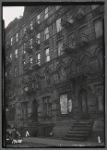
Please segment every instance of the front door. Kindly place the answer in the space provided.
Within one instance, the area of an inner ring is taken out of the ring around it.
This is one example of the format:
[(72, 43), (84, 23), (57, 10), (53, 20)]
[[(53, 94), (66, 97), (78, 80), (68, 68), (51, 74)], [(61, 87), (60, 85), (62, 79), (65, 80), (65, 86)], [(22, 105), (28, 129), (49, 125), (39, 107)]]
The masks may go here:
[(38, 104), (36, 100), (35, 99), (32, 103), (32, 118), (34, 121), (38, 121)]
[(27, 119), (28, 111), (28, 103), (27, 102), (23, 102), (22, 105), (22, 116), (24, 120)]
[(81, 116), (82, 119), (88, 119), (89, 115), (88, 117), (88, 111), (87, 98), (87, 91), (85, 89), (81, 89), (83, 90), (80, 90), (78, 100), (79, 100), (79, 104)]

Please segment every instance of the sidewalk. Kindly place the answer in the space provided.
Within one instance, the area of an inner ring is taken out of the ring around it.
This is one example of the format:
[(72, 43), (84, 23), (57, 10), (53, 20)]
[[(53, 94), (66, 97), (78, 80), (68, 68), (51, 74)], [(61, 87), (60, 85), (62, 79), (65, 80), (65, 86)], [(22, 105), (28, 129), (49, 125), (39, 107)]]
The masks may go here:
[(37, 144), (35, 143), (40, 144), (44, 144), (50, 146), (48, 147), (53, 147), (51, 146), (56, 147), (104, 147), (104, 143), (98, 144), (100, 143), (95, 142), (85, 141), (80, 142), (78, 141), (72, 141), (68, 140), (70, 141), (66, 140), (55, 139), (51, 138), (53, 139), (48, 138), (44, 138), (34, 137), (29, 137), (27, 138), (23, 138), (23, 142), (32, 143), (33, 145), (33, 143)]

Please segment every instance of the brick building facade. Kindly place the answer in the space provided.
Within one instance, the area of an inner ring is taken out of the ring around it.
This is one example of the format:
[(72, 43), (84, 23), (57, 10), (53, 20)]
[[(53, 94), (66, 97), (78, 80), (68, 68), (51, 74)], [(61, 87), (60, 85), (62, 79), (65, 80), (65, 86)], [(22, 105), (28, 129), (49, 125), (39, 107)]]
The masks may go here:
[(25, 7), (23, 18), (17, 19), (10, 23), (5, 32), (5, 49), (6, 63), (5, 67), (6, 97), (5, 97), (9, 111), (9, 115), (8, 120), (10, 124), (14, 124), (18, 127), (29, 128), (30, 132), (35, 134), (35, 136), (48, 136), (52, 131), (55, 137), (63, 137), (69, 129), (73, 121), (78, 120), (94, 120), (93, 129), (100, 129), (104, 130), (104, 54), (104, 37), (103, 33), (104, 17), (104, 7), (102, 4), (92, 5), (93, 4), (85, 5), (75, 5), (50, 5), (46, 6), (44, 5), (32, 7)]

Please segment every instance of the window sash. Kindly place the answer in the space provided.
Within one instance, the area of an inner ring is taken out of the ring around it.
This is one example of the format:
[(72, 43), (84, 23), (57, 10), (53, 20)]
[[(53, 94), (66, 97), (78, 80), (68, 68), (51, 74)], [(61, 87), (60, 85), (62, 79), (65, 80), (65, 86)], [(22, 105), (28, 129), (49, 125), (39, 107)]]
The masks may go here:
[(10, 58), (12, 61), (12, 54), (10, 54)]
[(63, 54), (62, 49), (63, 51), (63, 42), (61, 41), (59, 42), (58, 43), (58, 54), (59, 56)]
[(49, 29), (47, 27), (44, 32), (45, 36), (45, 40), (49, 39)]
[(16, 42), (18, 42), (18, 33), (16, 33)]
[(37, 17), (37, 23), (40, 24), (40, 13)]
[(48, 6), (45, 10), (45, 19), (48, 18), (48, 11), (49, 13)]
[(58, 5), (54, 7), (56, 8), (55, 9), (57, 10), (62, 6)]
[(103, 32), (102, 25), (102, 21), (101, 20), (97, 20), (94, 22), (95, 30), (96, 38), (98, 38), (102, 36)]
[(30, 63), (33, 63), (33, 58), (32, 57), (29, 59)]
[(40, 44), (40, 34), (39, 32), (36, 36), (37, 43)]
[(18, 50), (19, 49), (15, 50), (15, 57), (18, 58)]
[(30, 25), (30, 29), (33, 30), (33, 22), (31, 21)]
[(13, 36), (11, 39), (11, 47), (13, 44)]
[(57, 32), (60, 32), (62, 29), (61, 22), (61, 18), (57, 19), (59, 20), (56, 20)]
[(14, 71), (14, 75), (16, 78), (17, 74), (17, 67), (15, 65)]
[(44, 111), (45, 115), (49, 116), (52, 112), (51, 113), (52, 109), (52, 103), (48, 102), (50, 101), (50, 97), (46, 97), (45, 99), (44, 97)]

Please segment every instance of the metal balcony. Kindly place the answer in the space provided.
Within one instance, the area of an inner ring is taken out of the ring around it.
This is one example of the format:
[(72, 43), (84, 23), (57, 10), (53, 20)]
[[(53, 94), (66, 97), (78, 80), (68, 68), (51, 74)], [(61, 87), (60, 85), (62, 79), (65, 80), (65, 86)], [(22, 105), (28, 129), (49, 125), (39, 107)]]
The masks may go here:
[(23, 54), (22, 57), (22, 59), (25, 59), (25, 54)]
[(9, 44), (6, 45), (6, 50), (8, 50), (8, 51), (12, 49), (12, 46)]
[(32, 72), (32, 68), (31, 63), (28, 63), (24, 65), (23, 68), (23, 72), (24, 76), (26, 74), (30, 74), (28, 73)]
[(5, 63), (7, 67), (10, 67), (12, 64), (11, 60), (9, 58), (8, 61), (7, 59)]
[(39, 25), (36, 21), (34, 24), (34, 30), (38, 30), (36, 29), (38, 28), (40, 24)]
[(40, 68), (40, 64), (37, 62), (32, 64), (32, 69), (35, 70)]
[(34, 31), (29, 28), (27, 28), (26, 33), (28, 34), (30, 34)]
[(40, 67), (41, 66), (37, 63), (28, 63), (24, 65), (23, 69), (24, 73), (23, 71), (24, 76), (26, 74), (28, 74), (34, 71), (34, 70), (38, 70)]
[(21, 40), (21, 44), (24, 43), (26, 43), (28, 39), (27, 33), (25, 32)]
[(33, 52), (33, 49), (29, 47), (28, 47), (24, 50), (30, 54), (34, 53)]
[(76, 50), (84, 47), (85, 45), (86, 47), (89, 42), (88, 35), (83, 32), (84, 33), (78, 34), (75, 33), (74, 38), (72, 38), (71, 45), (70, 46), (66, 46), (65, 44), (64, 51), (65, 52), (69, 54), (75, 52), (76, 52)]
[(61, 22), (62, 27), (66, 28), (68, 30), (72, 28), (72, 24), (74, 24), (69, 22), (69, 21), (62, 20), (62, 24)]
[(48, 39), (44, 41), (44, 45), (47, 46), (49, 45), (49, 39)]
[(36, 50), (36, 51), (40, 50), (40, 43), (39, 45), (36, 41), (33, 45), (33, 46)]
[(81, 8), (80, 7), (77, 11), (77, 13), (75, 17), (75, 18), (76, 21), (80, 21), (82, 18), (83, 20), (83, 18), (85, 15), (84, 10)]
[(27, 85), (29, 86), (26, 86), (24, 90), (27, 95), (28, 93), (28, 95), (33, 93), (36, 92), (36, 89), (31, 87), (32, 86)]
[(61, 31), (57, 33), (57, 39), (58, 41), (61, 37), (62, 39), (62, 31)]

